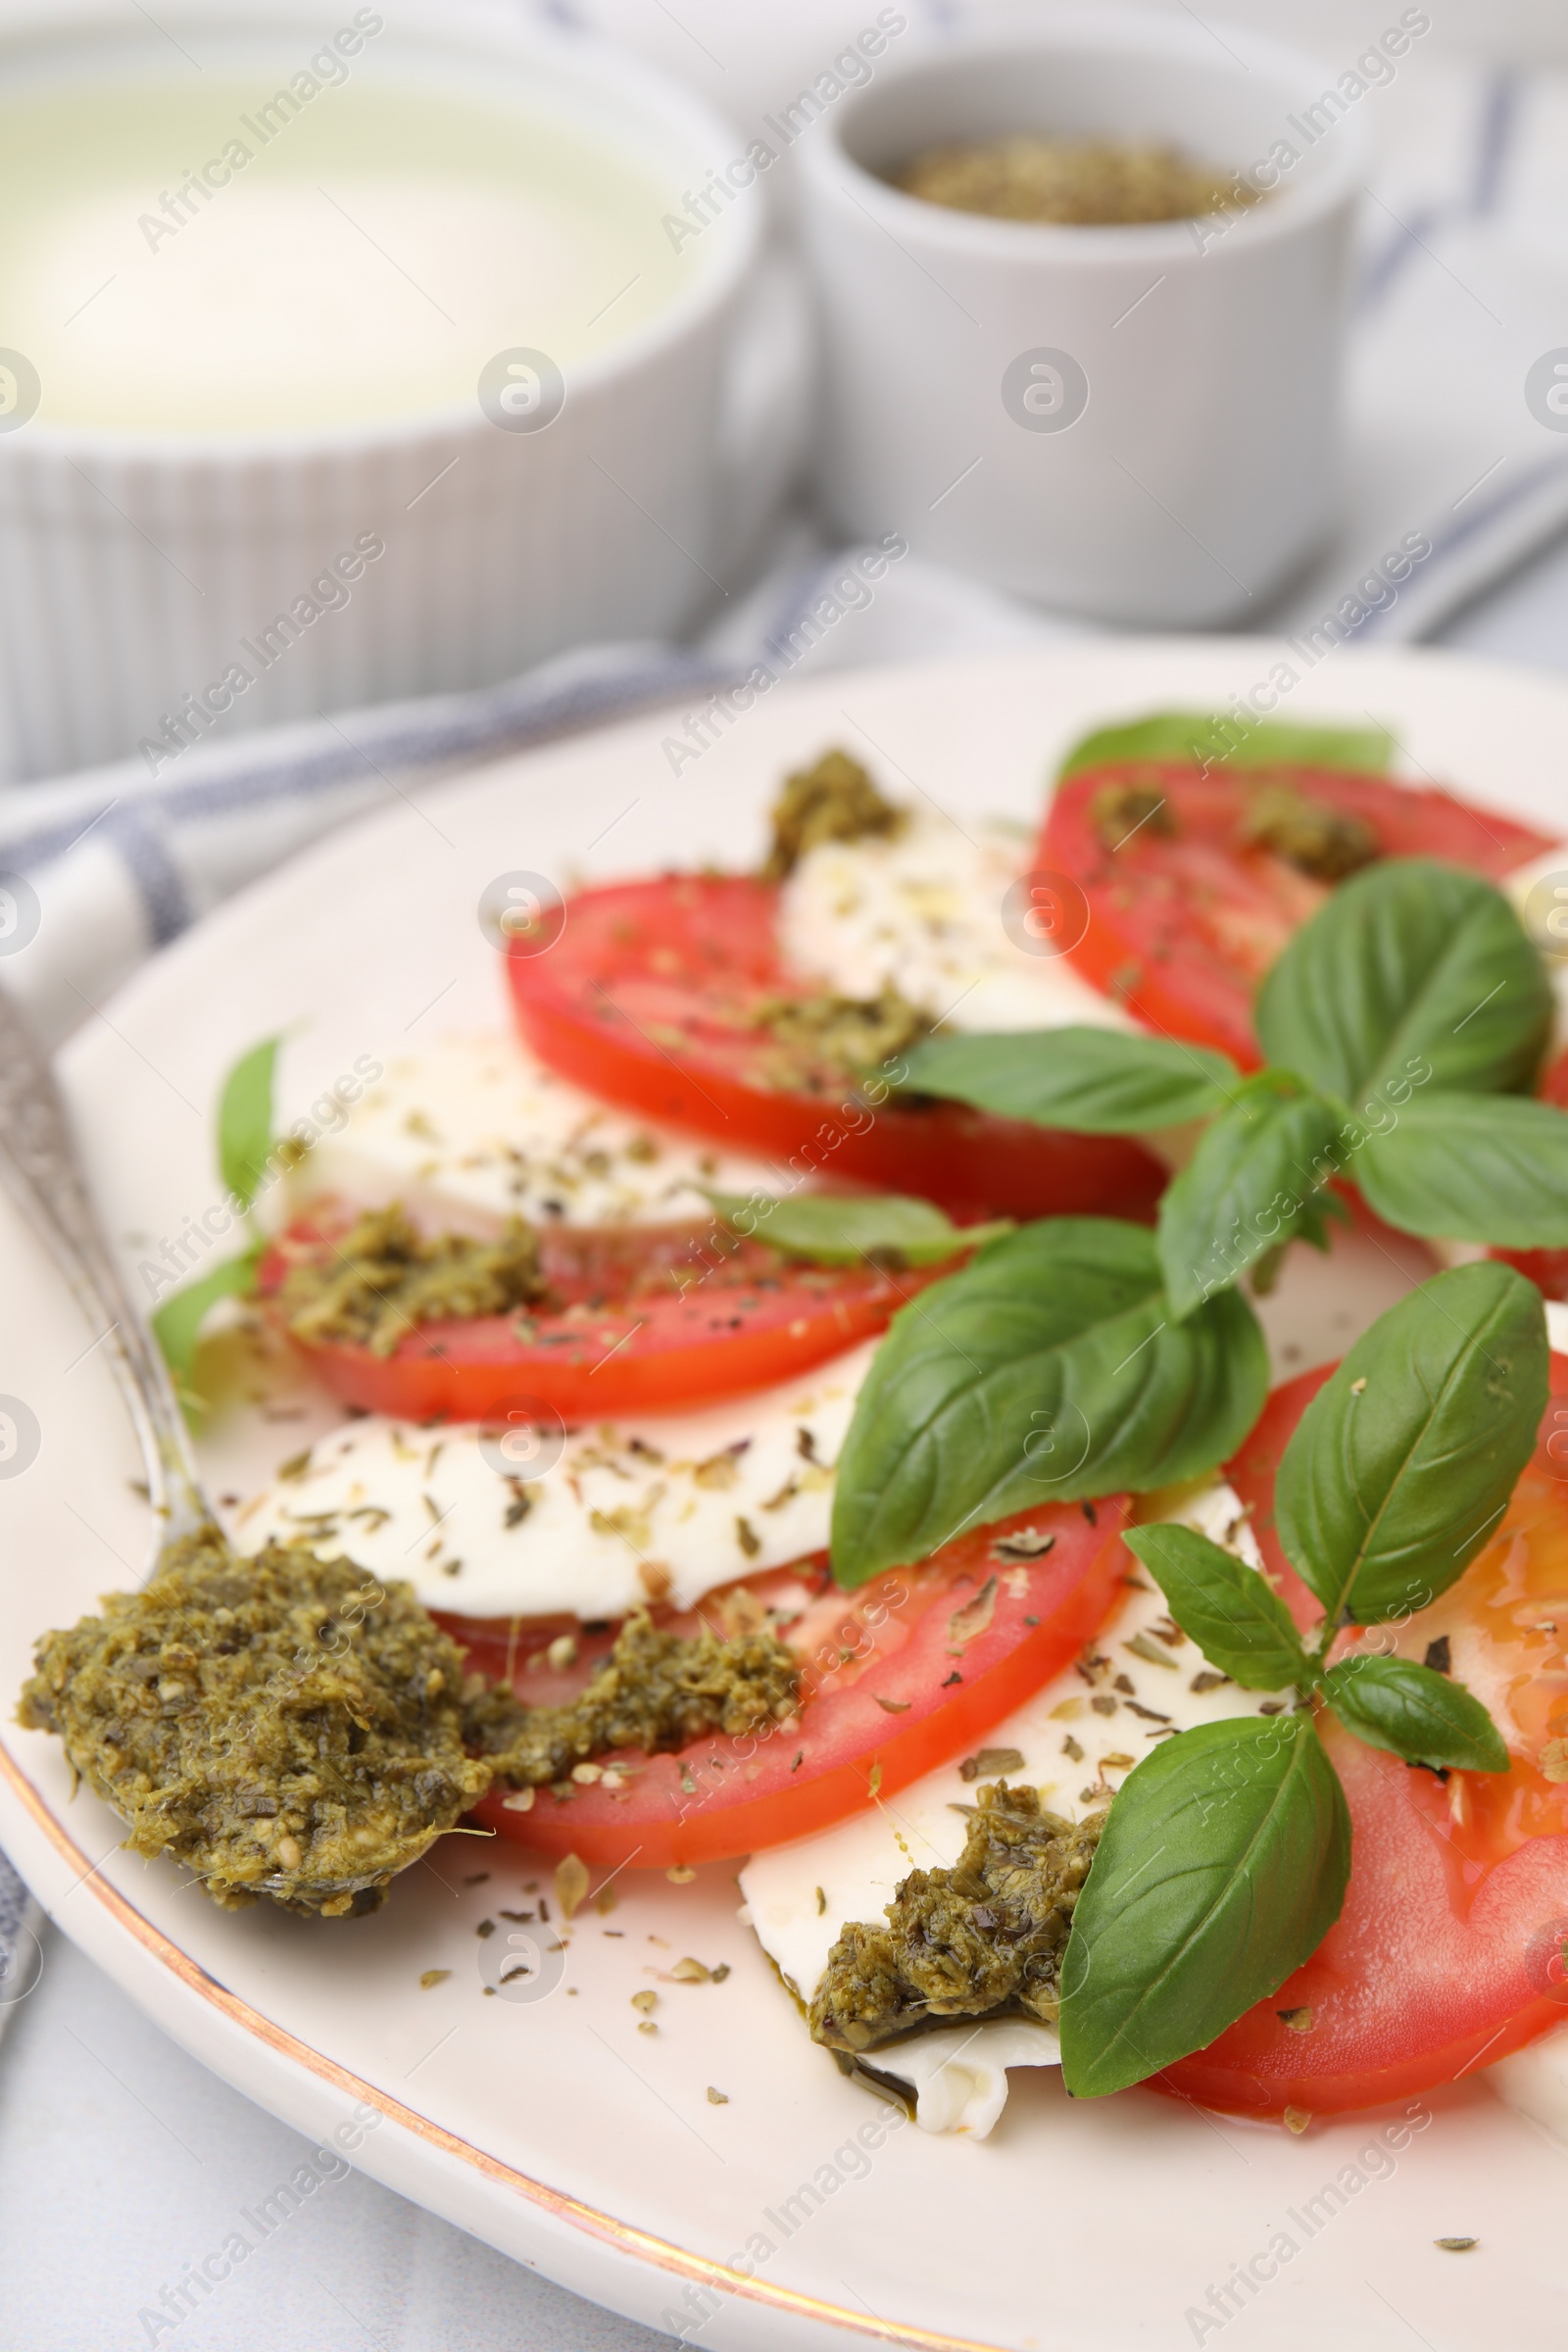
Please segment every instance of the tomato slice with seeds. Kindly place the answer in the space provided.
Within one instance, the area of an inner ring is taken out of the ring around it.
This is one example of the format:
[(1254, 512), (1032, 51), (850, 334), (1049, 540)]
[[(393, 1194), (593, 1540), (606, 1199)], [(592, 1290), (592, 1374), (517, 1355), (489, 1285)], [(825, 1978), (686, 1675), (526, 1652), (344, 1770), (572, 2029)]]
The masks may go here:
[[(1087, 926), (1069, 955), (1078, 971), (1156, 1032), (1217, 1048), (1250, 1068), (1259, 1061), (1250, 1013), (1256, 987), (1293, 933), (1326, 898), (1335, 866), (1351, 858), (1422, 856), (1460, 864), (1494, 880), (1551, 846), (1549, 838), (1515, 820), (1468, 805), (1446, 791), (1399, 784), (1383, 775), (1298, 766), (1232, 771), (1139, 760), (1087, 769), (1058, 784), (1039, 842), (1038, 866), (1075, 883), (1087, 902)], [(1306, 868), (1269, 844), (1293, 845)]]
[[(668, 1867), (737, 1856), (811, 1834), (899, 1790), (967, 1748), (1063, 1668), (1105, 1620), (1129, 1566), (1121, 1542), (1128, 1498), (1116, 1495), (1094, 1504), (1038, 1508), (962, 1537), (917, 1566), (889, 1572), (850, 1593), (834, 1586), (823, 1556), (745, 1582), (804, 1662), (799, 1713), (768, 1736), (701, 1739), (676, 1753), (600, 1758), (612, 1782), (538, 1791), (526, 1812), (508, 1806), (505, 1791), (493, 1791), (474, 1811), (478, 1823), (549, 1854), (575, 1853), (591, 1867)], [(531, 1703), (562, 1703), (579, 1690), (614, 1642), (612, 1629), (593, 1629), (569, 1673), (547, 1665), (548, 1628), (444, 1619), (477, 1669), (510, 1680)], [(695, 1631), (700, 1617), (722, 1625), (726, 1594), (715, 1592), (690, 1617), (667, 1620), (676, 1631)]]
[[(1169, 2068), (1157, 2085), (1222, 2110), (1279, 2115), (1289, 2106), (1314, 2114), (1373, 2106), (1456, 2080), (1568, 2021), (1568, 1358), (1552, 1356), (1551, 1395), (1534, 1459), (1521, 1478), (1495, 1539), (1446, 1593), (1400, 1628), (1353, 1629), (1335, 1653), (1370, 1643), (1447, 1668), (1490, 1706), (1514, 1758), (1507, 1774), (1430, 1773), (1353, 1740), (1327, 1715), (1319, 1724), (1350, 1804), (1353, 1863), (1344, 1912), (1313, 1958), (1203, 2051)], [(1303, 1409), (1329, 1375), (1325, 1367), (1279, 1389), (1229, 1472), (1298, 1623), (1322, 1613), (1284, 1560), (1273, 1524), (1274, 1472)], [(1280, 2013), (1306, 2011), (1308, 2031), (1292, 2030)]]
[[(545, 953), (514, 942), (508, 960), (515, 1013), (523, 1039), (541, 1060), (595, 1096), (710, 1136), (729, 1147), (784, 1158), (780, 1191), (806, 1174), (927, 1197), (960, 1220), (1095, 1212), (1150, 1220), (1167, 1176), (1156, 1161), (1129, 1138), (1074, 1136), (947, 1102), (913, 1105), (891, 1101), (885, 1079), (857, 1086), (849, 1062), (826, 1047), (811, 1014), (823, 1002), (821, 988), (784, 965), (778, 946), (778, 887), (750, 877), (687, 874), (588, 889), (566, 902), (564, 926)], [(888, 1035), (871, 1022), (854, 1040), (869, 1064), (884, 1064)]]
[[(898, 1308), (956, 1262), (905, 1270), (873, 1265), (820, 1267), (710, 1224), (610, 1228), (544, 1227), (538, 1232), (539, 1263), (548, 1302), (506, 1314), (429, 1321), (407, 1333), (389, 1355), (350, 1342), (312, 1342), (304, 1349), (324, 1385), (350, 1404), (400, 1419), (504, 1420), (512, 1404), (545, 1405), (566, 1421), (686, 1410), (782, 1382), (881, 1332)], [(353, 1212), (321, 1205), (277, 1237), (259, 1268), (259, 1293), (273, 1299), (292, 1265), (307, 1258), (329, 1266), (335, 1242), (353, 1222)]]

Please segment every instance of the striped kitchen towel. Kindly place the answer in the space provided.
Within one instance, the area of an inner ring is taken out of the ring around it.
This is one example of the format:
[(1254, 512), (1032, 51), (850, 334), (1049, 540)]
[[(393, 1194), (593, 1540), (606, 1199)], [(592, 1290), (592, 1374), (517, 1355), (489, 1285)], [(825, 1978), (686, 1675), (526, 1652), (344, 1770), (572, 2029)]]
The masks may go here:
[[(0, 973), (50, 1043), (70, 1032), (140, 960), (236, 889), (315, 837), (424, 776), (667, 702), (680, 706), (764, 662), (775, 676), (990, 649), (1081, 633), (1085, 624), (1045, 613), (907, 555), (883, 564), (873, 588), (853, 551), (834, 550), (799, 517), (783, 521), (762, 578), (690, 646), (611, 645), (582, 649), (497, 688), (345, 713), (197, 744), (155, 777), (139, 761), (0, 792)], [(1568, 78), (1492, 74), (1434, 60), (1361, 101), (1379, 112), (1385, 165), (1368, 197), (1348, 380), (1349, 478), (1342, 527), (1324, 556), (1282, 603), (1247, 616), (1247, 626), (1296, 637), (1303, 647), (1421, 639), (1568, 525)]]
[(35, 1985), (42, 1961), (40, 1939), (43, 1916), (4, 1855), (0, 1853), (0, 2037), (4, 2034), (19, 2004)]

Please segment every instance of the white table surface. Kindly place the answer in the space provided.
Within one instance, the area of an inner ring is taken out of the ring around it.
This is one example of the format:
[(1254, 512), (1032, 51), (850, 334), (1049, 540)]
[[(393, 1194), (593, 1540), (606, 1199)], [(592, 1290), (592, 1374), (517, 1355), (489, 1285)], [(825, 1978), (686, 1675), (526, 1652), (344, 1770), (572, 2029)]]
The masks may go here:
[(152, 2341), (187, 2352), (645, 2352), (667, 2339), (584, 2303), (353, 2171), (320, 2187), (178, 2327), (140, 2319), (183, 2270), (210, 2255), (309, 2153), (309, 2143), (223, 2083), (163, 2035), (76, 1947), (48, 1929), (38, 1987), (17, 2011), (0, 2059), (0, 2342), (7, 2352), (140, 2352)]

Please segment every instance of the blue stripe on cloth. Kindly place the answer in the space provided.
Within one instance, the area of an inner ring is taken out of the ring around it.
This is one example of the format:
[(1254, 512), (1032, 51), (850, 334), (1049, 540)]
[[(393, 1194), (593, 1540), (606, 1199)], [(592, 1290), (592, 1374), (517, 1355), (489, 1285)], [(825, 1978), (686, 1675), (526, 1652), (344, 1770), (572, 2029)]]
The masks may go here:
[(1483, 107), (1479, 145), (1470, 210), (1475, 217), (1486, 217), (1497, 211), (1504, 177), (1518, 129), (1523, 92), (1520, 76), (1514, 71), (1503, 69), (1494, 75), (1489, 85)]
[(162, 946), (174, 938), (189, 924), (192, 912), (180, 872), (162, 834), (143, 808), (122, 803), (108, 815), (101, 831), (120, 853), (139, 893), (153, 945)]
[(841, 549), (802, 564), (792, 575), (786, 594), (779, 599), (774, 623), (763, 640), (762, 653), (766, 660), (789, 668), (800, 659), (799, 651), (791, 648), (790, 639), (810, 615), (812, 607), (834, 576), (844, 569), (851, 552)]
[(1432, 206), (1421, 209), (1410, 222), (1399, 221), (1384, 247), (1367, 265), (1354, 298), (1354, 308), (1363, 312), (1380, 304), (1402, 271), (1418, 253), (1429, 252), (1428, 239), (1439, 231), (1448, 217), (1448, 208)]
[[(1443, 569), (1446, 561), (1523, 503), (1537, 496), (1546, 484), (1568, 482), (1568, 455), (1543, 459), (1446, 530), (1433, 535), (1431, 555), (1423, 562), (1419, 577), (1422, 588)], [(1372, 610), (1352, 632), (1357, 640), (1375, 635), (1395, 609), (1393, 604)]]
[(1494, 215), (1498, 210), (1506, 170), (1517, 141), (1524, 92), (1520, 76), (1510, 69), (1500, 69), (1488, 80), (1478, 113), (1474, 161), (1467, 189), (1449, 200), (1422, 207), (1409, 223), (1399, 221), (1396, 232), (1366, 266), (1354, 297), (1356, 310), (1365, 311), (1379, 305), (1416, 253), (1427, 249), (1430, 240), (1455, 221)]
[(1541, 460), (1506, 487), (1500, 487), (1494, 495), (1444, 534), (1434, 539), (1431, 562), (1437, 562), (1473, 538), (1526, 499), (1532, 497), (1546, 483), (1568, 475), (1568, 455)]
[(0, 1959), (12, 1945), (24, 1915), (30, 1904), (30, 1898), (23, 1882), (5, 1855), (0, 1852)]
[(4, 2032), (18, 2000), (25, 1995), (36, 1980), (36, 1930), (40, 1922), (37, 1910), (24, 1885), (4, 1854), (0, 1852), (0, 2033)]
[(374, 772), (433, 765), (479, 753), (525, 748), (529, 743), (602, 724), (644, 704), (698, 686), (710, 688), (730, 681), (730, 672), (697, 657), (662, 657), (632, 669), (619, 667), (613, 676), (586, 678), (544, 689), (524, 679), (466, 698), (434, 698), (429, 706), (408, 704), (349, 715), (356, 732), (330, 721), (337, 739), (308, 753), (262, 753), (254, 766), (230, 767), (220, 777), (168, 786), (161, 798), (175, 821), (231, 813), (266, 799), (306, 798), (324, 787)]
[(711, 691), (733, 681), (734, 671), (697, 655), (623, 648), (606, 655), (603, 666), (584, 675), (580, 659), (566, 658), (567, 676), (528, 674), (488, 690), (361, 710), (321, 724), (259, 735), (251, 749), (243, 737), (192, 754), (197, 772), (150, 782), (130, 763), (103, 772), (104, 797), (95, 808), (73, 792), (71, 815), (28, 825), (29, 802), (55, 788), (21, 786), (0, 801), (0, 846), (8, 868), (33, 874), (62, 857), (97, 825), (113, 843), (136, 885), (151, 939), (162, 946), (189, 924), (192, 912), (179, 863), (180, 839), (205, 823), (284, 802), (309, 802), (344, 785), (527, 746), (587, 729), (691, 690)]

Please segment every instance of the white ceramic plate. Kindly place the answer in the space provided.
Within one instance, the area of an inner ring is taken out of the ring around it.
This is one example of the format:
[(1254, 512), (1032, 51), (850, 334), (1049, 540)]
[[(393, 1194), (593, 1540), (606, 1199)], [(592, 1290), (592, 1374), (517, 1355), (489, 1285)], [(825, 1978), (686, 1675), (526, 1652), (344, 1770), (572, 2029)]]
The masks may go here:
[[(1292, 2222), (1371, 2137), (1357, 2118), (1289, 2137), (1138, 2093), (1072, 2108), (1053, 2077), (1018, 2074), (1004, 2123), (984, 2144), (900, 2130), (867, 2157), (855, 2135), (876, 2111), (808, 2040), (792, 2005), (737, 1918), (731, 1868), (629, 1884), (614, 1914), (579, 1917), (561, 1985), (532, 2002), (483, 1996), (499, 1942), (474, 1931), (537, 1877), (521, 1850), (450, 1838), (370, 1922), (323, 1926), (264, 1910), (222, 1916), (171, 1869), (122, 1855), (110, 1813), (71, 1786), (58, 1745), (5, 1724), (0, 1734), (0, 1837), (57, 1919), (174, 2037), (253, 2097), (318, 2138), (360, 2114), (355, 2161), (393, 2186), (581, 2293), (719, 2351), (844, 2342), (1113, 2352), (1224, 2338), (1267, 2352), (1399, 2352), (1507, 2340), (1516, 2352), (1562, 2343), (1561, 2214), (1568, 2160), (1477, 2081), (1423, 2100), (1408, 2146), (1379, 2162), (1311, 2235)], [(1054, 757), (1090, 724), (1162, 705), (1224, 707), (1290, 655), (1257, 643), (1119, 642), (932, 668), (844, 676), (771, 694), (676, 781), (662, 745), (674, 720), (658, 715), (482, 771), (325, 842), (159, 956), (69, 1047), (62, 1065), (105, 1215), (134, 1267), (138, 1234), (168, 1235), (221, 1197), (209, 1147), (214, 1091), (237, 1049), (288, 1027), (285, 1087), (291, 1116), (356, 1058), (503, 1018), (500, 968), (475, 920), (481, 889), (506, 870), (601, 873), (757, 856), (762, 809), (784, 766), (843, 741), (901, 793), (915, 787), (954, 809), (1035, 815)], [(137, 1574), (149, 1536), (128, 1429), (88, 1331), (27, 1233), (0, 1207), (0, 1390), (37, 1414), (42, 1449), (25, 1475), (0, 1481), (0, 1690), (16, 1690), (35, 1636)], [(1568, 688), (1438, 655), (1340, 655), (1300, 679), (1286, 710), (1386, 718), (1418, 769), (1568, 833)], [(1292, 1366), (1337, 1353), (1404, 1278), (1355, 1250), (1289, 1273), (1267, 1318)], [(1301, 2249), (1221, 2322), (1205, 2299), (1284, 2229)], [(685, 1953), (733, 1970), (721, 1985), (658, 1982)], [(659, 1990), (658, 2035), (638, 2034), (631, 1993)], [(261, 1432), (274, 1458), (311, 1430), (296, 1424)], [(1433, 2247), (1451, 2232), (1482, 2241), (1461, 2258)]]

